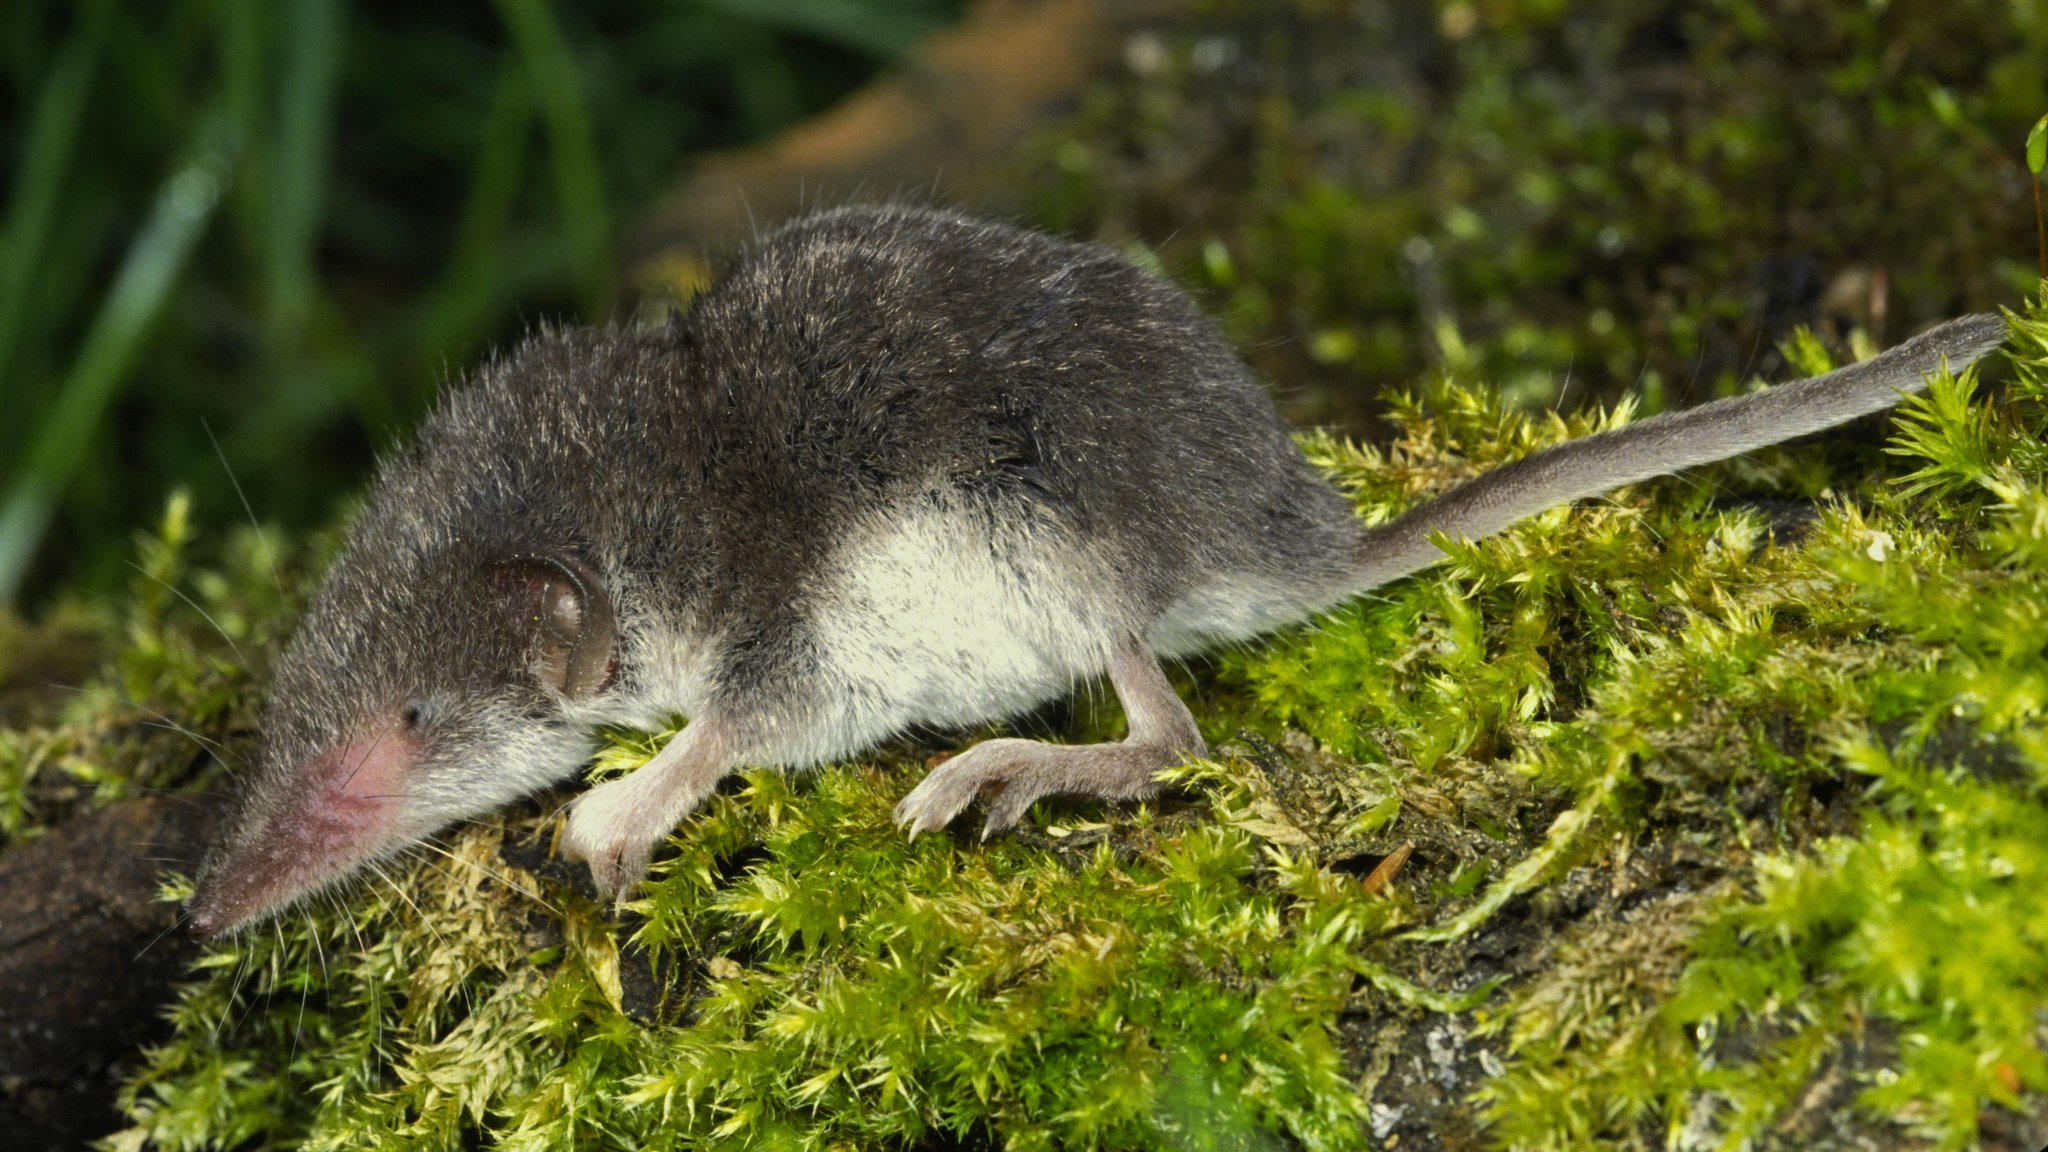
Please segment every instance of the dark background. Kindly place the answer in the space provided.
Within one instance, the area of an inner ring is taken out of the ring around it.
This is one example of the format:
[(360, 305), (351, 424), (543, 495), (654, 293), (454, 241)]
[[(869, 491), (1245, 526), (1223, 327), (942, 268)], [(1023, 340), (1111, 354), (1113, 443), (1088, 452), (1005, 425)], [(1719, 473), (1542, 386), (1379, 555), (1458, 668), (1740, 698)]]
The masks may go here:
[[(439, 2), (435, 0), (195, 0), (158, 4), (17, 0), (0, 7), (0, 484), (12, 503), (37, 486), (55, 503), (47, 532), (0, 514), (0, 602), (29, 554), (25, 591), (32, 602), (67, 584), (104, 589), (121, 581), (133, 526), (153, 519), (172, 485), (189, 486), (209, 516), (240, 511), (208, 433), (210, 427), (261, 516), (301, 526), (332, 518), (337, 497), (359, 483), (372, 454), (415, 420), (442, 378), (539, 316), (603, 320), (621, 309), (618, 235), (692, 153), (762, 138), (833, 102), (957, 13), (958, 0)], [(129, 267), (160, 273), (125, 298), (114, 288)]]

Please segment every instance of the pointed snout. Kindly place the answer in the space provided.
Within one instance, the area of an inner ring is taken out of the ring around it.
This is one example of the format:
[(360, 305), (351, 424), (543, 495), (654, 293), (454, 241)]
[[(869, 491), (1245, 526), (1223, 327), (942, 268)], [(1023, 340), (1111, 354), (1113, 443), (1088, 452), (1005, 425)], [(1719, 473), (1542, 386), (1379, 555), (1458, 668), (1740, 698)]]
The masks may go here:
[(296, 773), (258, 780), (238, 817), (210, 855), (195, 893), (186, 903), (187, 931), (201, 940), (219, 937), (282, 909), (303, 896), (342, 879), (401, 842), (406, 812), (407, 778), (420, 750), (417, 739), (394, 726), (346, 741), (308, 760)]
[(202, 873), (197, 889), (185, 904), (187, 931), (197, 939), (208, 940), (226, 935), (281, 908), (307, 892), (346, 872), (346, 867), (322, 876), (321, 857), (305, 850), (311, 846), (291, 831), (292, 820), (258, 819), (236, 831), (232, 839), (218, 845)]
[(209, 941), (237, 926), (248, 917), (236, 915), (225, 903), (217, 886), (203, 886), (185, 904), (185, 927), (190, 936), (201, 941)]

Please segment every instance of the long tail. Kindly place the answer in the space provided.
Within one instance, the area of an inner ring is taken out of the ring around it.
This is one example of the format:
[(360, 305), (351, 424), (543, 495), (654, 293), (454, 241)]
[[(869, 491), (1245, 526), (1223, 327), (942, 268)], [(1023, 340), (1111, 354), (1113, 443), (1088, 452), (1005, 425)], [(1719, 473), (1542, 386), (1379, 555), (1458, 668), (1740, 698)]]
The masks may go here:
[(2004, 343), (2007, 327), (1999, 315), (1979, 314), (1953, 319), (1871, 359), (1813, 378), (1646, 419), (1635, 424), (1565, 443), (1503, 466), (1366, 533), (1359, 546), (1354, 591), (1365, 591), (1440, 561), (1444, 554), (1428, 539), (1433, 532), (1470, 540), (1486, 537), (1540, 511), (1632, 483), (1725, 458), (1824, 429), (1895, 405), (1904, 393), (1924, 390), (1928, 376), (1946, 366), (1958, 372)]

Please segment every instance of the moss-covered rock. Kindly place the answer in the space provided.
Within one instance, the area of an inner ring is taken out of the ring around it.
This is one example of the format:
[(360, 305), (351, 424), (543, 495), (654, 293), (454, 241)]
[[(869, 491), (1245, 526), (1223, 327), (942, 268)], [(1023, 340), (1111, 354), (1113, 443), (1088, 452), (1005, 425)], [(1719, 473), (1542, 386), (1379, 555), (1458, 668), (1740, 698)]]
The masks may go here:
[[(1152, 807), (1042, 806), (1015, 836), (902, 838), (888, 811), (945, 743), (911, 743), (797, 778), (762, 771), (734, 779), (682, 828), (652, 881), (616, 919), (551, 852), (561, 797), (452, 834), (356, 886), (212, 948), (172, 1009), (174, 1031), (124, 1088), (121, 1147), (534, 1147), (1960, 1147), (2040, 1125), (2048, 980), (2048, 661), (2048, 310), (2014, 322), (2014, 376), (2000, 392), (1945, 378), (1895, 420), (1883, 454), (1848, 437), (1774, 453), (1548, 513), (1316, 623), (1187, 669), (1182, 683), (1220, 753), (1177, 771), (1175, 793)], [(320, 549), (285, 557), (275, 578), (253, 533), (196, 562), (176, 502), (145, 554), (134, 610), (70, 619), (116, 654), (91, 689), (4, 730), (0, 794), (15, 839), (72, 806), (151, 787), (219, 782), (193, 742), (148, 718), (160, 711), (232, 762), (249, 721), (248, 650), (272, 642)], [(1382, 451), (1318, 435), (1306, 447), (1378, 519), (1497, 463), (1625, 416), (1518, 415), (1490, 391), (1441, 379), (1393, 404), (1402, 434)], [(1087, 699), (1033, 724), (1076, 739), (1117, 721)], [(594, 771), (624, 771), (651, 755), (659, 736), (619, 732)]]
[[(933, 757), (969, 740), (910, 741), (794, 779), (761, 772), (731, 781), (686, 825), (626, 915), (601, 907), (552, 850), (562, 794), (473, 827), (208, 953), (120, 1100), (131, 1125), (114, 1147), (1408, 1148), (2035, 1147), (2047, 1136), (2048, 734), (2048, 311), (2017, 325), (2010, 385), (1946, 381), (1895, 420), (1551, 512), (1313, 624), (1196, 664), (1177, 676), (1219, 755), (1180, 769), (1171, 795), (1142, 809), (1046, 804), (1013, 836), (901, 839), (887, 813)], [(1567, 379), (1607, 396), (1734, 388), (1791, 318), (1829, 325), (1834, 347), (1867, 347), (1915, 322), (2034, 288), (2018, 169), (1993, 141), (2047, 105), (2042, 5), (1983, 2), (1333, 5), (1304, 0), (1281, 7), (1215, 3), (1128, 44), (1129, 71), (1030, 153), (1020, 175), (1042, 222), (1133, 244), (1143, 240), (1219, 314), (1300, 417), (1360, 421), (1348, 398), (1403, 380), (1382, 448), (1312, 433), (1304, 446), (1379, 519), (1502, 462), (1626, 416), (1544, 412)], [(324, 561), (326, 543), (195, 536), (186, 503), (174, 500), (122, 605), (61, 603), (42, 624), (0, 623), (0, 843), (18, 847), (77, 810), (156, 789), (228, 788), (254, 719), (263, 663)], [(1032, 734), (1086, 740), (1122, 723), (1094, 693), (1023, 723)], [(628, 771), (658, 748), (659, 734), (615, 733), (595, 772)], [(1821, 341), (1794, 340), (1783, 358), (1821, 369)]]

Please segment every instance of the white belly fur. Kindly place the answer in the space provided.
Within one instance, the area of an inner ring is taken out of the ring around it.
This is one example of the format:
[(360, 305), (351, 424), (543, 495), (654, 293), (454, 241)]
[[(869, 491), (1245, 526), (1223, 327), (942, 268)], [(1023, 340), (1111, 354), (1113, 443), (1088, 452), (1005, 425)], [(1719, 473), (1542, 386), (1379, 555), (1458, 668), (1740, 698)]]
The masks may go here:
[(1066, 533), (1041, 525), (995, 529), (976, 510), (935, 503), (877, 517), (843, 544), (811, 619), (820, 654), (821, 700), (827, 748), (815, 749), (820, 760), (848, 755), (913, 726), (956, 727), (1016, 715), (1104, 672), (1121, 620), (1099, 564)]

